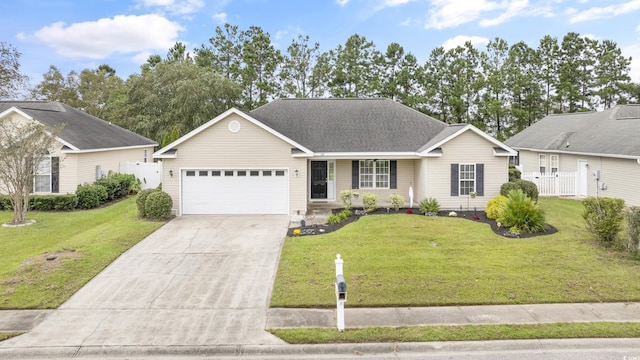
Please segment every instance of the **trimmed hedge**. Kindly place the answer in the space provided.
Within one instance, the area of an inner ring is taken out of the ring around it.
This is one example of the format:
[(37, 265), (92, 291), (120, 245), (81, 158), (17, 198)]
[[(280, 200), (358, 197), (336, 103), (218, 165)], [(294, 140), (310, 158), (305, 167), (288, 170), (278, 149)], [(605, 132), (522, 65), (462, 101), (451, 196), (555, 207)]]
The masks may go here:
[(510, 191), (519, 189), (523, 191), (525, 195), (537, 203), (538, 199), (538, 195), (539, 195), (537, 187), (533, 182), (525, 180), (519, 179), (517, 180), (508, 182), (501, 185), (500, 192), (501, 195), (507, 197)]
[(131, 187), (136, 181), (135, 176), (131, 174), (127, 174), (109, 173), (109, 175), (98, 180), (93, 184), (104, 186), (107, 191), (108, 197), (107, 201), (112, 201), (126, 196), (129, 192)]
[(145, 201), (145, 217), (150, 219), (157, 220), (164, 220), (170, 217), (171, 209), (173, 204), (170, 195), (163, 191), (154, 191), (148, 195)]
[(29, 209), (36, 211), (69, 211), (73, 210), (77, 207), (78, 203), (78, 198), (76, 194), (67, 194), (65, 195), (31, 195), (29, 201)]
[(10, 198), (8, 195), (0, 195), (0, 211), (8, 211), (13, 209), (12, 206)]
[(78, 200), (78, 208), (83, 209), (90, 209), (98, 207), (101, 203), (101, 194), (105, 187), (99, 187), (95, 185), (79, 185), (76, 191), (76, 193)]
[(145, 189), (138, 193), (137, 197), (136, 198), (136, 203), (138, 211), (138, 216), (142, 218), (144, 218), (146, 215), (145, 205), (147, 197), (152, 193), (160, 190), (156, 189)]

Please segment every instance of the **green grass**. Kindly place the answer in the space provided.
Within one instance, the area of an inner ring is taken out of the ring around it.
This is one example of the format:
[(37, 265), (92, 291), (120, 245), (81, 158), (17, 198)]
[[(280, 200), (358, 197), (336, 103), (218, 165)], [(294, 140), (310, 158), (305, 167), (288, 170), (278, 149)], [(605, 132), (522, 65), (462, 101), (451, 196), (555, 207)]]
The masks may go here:
[(563, 323), (541, 324), (511, 325), (477, 325), (455, 326), (399, 327), (375, 327), (347, 329), (343, 332), (339, 332), (335, 329), (323, 328), (277, 329), (268, 330), (290, 344), (356, 343), (395, 342), (463, 341), (494, 340), (539, 339), (590, 338), (632, 338), (640, 337), (640, 323), (626, 323), (598, 322), (596, 323)]
[(0, 332), (0, 341), (6, 340), (6, 339), (17, 336), (23, 334), (20, 332)]
[[(136, 199), (132, 197), (106, 207), (92, 210), (68, 212), (30, 212), (27, 218), (37, 220), (36, 224), (24, 227), (8, 228), (0, 227), (0, 309), (36, 309), (55, 308), (60, 305), (121, 254), (161, 226), (165, 222), (152, 222), (137, 219)], [(0, 212), (0, 224), (12, 220), (12, 212)], [(43, 254), (57, 253), (58, 259), (47, 262)]]
[(539, 201), (549, 223), (560, 230), (554, 234), (525, 239), (511, 239), (496, 235), (488, 225), (458, 218), (440, 217), (428, 217), (406, 214), (365, 216), (337, 231), (325, 235), (287, 238), (284, 245), (271, 302), (272, 307), (335, 307), (334, 281), (335, 277), (334, 255), (340, 253), (345, 262), (344, 270), (348, 291), (347, 307), (421, 306), (591, 302), (640, 301), (640, 262), (626, 254), (603, 248), (594, 243), (584, 228), (581, 202), (573, 200), (544, 198)]

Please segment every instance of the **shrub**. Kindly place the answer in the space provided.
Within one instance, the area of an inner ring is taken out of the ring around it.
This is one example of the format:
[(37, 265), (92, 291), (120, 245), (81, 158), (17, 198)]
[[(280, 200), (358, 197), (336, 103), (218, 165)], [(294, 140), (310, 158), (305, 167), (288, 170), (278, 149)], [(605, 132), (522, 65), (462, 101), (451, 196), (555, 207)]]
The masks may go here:
[(640, 244), (640, 206), (636, 206), (630, 208), (626, 214), (627, 224), (627, 230), (628, 242), (627, 247), (629, 251), (636, 252), (639, 250)]
[(78, 202), (78, 208), (85, 209), (89, 209), (97, 207), (101, 204), (100, 197), (100, 190), (94, 185), (79, 185), (76, 191)]
[(515, 181), (515, 183), (519, 185), (523, 192), (536, 203), (538, 202), (538, 194), (539, 196), (538, 189), (536, 185), (536, 184), (530, 181), (520, 179)]
[(138, 193), (137, 197), (136, 198), (136, 203), (138, 211), (138, 216), (142, 218), (146, 217), (145, 204), (146, 200), (149, 194), (160, 190), (154, 189), (147, 189)]
[(520, 188), (516, 190), (511, 190), (508, 194), (507, 199), (504, 204), (503, 211), (498, 220), (503, 226), (510, 228), (513, 233), (529, 233), (538, 232), (544, 230), (545, 220), (543, 213), (538, 207), (534, 200), (528, 197)]
[(145, 217), (150, 219), (157, 220), (162, 220), (167, 219), (170, 215), (171, 210), (172, 206), (172, 200), (170, 196), (166, 192), (160, 191), (155, 191), (148, 195), (145, 201)]
[(98, 194), (100, 201), (100, 203), (104, 203), (108, 201), (109, 199), (108, 193), (106, 187), (102, 185), (96, 185), (98, 184), (92, 186), (96, 187), (95, 188)]
[(504, 204), (507, 199), (507, 197), (500, 195), (488, 200), (485, 211), (487, 218), (496, 220), (500, 217), (503, 211)]
[(330, 224), (339, 224), (341, 221), (339, 215), (335, 214), (330, 214), (327, 218), (327, 223)]
[(428, 198), (423, 200), (419, 203), (419, 207), (420, 213), (424, 214), (429, 213), (436, 213), (440, 211), (440, 206), (438, 201), (434, 198)]
[(521, 179), (521, 172), (513, 165), (509, 165), (509, 181), (512, 182)]
[(130, 191), (132, 187), (135, 187), (136, 179), (134, 175), (130, 174), (122, 174), (114, 173), (110, 172), (109, 175), (100, 179), (95, 182), (96, 185), (101, 185), (105, 187), (107, 191), (108, 195), (108, 200), (111, 201), (122, 198), (127, 195)]
[(510, 191), (514, 190), (518, 190), (518, 189), (522, 190), (519, 185), (515, 182), (509, 182), (502, 184), (500, 188), (500, 195), (507, 197)]
[(520, 189), (532, 200), (537, 203), (538, 199), (538, 191), (537, 186), (533, 182), (525, 180), (520, 179), (515, 181), (502, 184), (500, 190), (500, 194), (503, 196), (508, 197), (509, 192), (512, 190), (516, 190)]
[(624, 204), (624, 200), (620, 199), (603, 197), (599, 198), (593, 197), (588, 197), (582, 201), (584, 209), (582, 216), (585, 220), (587, 229), (590, 232), (600, 241), (605, 244), (611, 245), (620, 231), (621, 230), (624, 217), (622, 211)]
[(351, 190), (345, 190), (341, 191), (340, 196), (342, 202), (345, 209), (351, 209), (352, 207), (353, 198), (357, 198), (359, 195), (358, 193)]
[(1, 195), (0, 193), (0, 211), (8, 211), (13, 210), (11, 199), (8, 195)]
[(68, 194), (64, 195), (32, 195), (30, 198), (30, 209), (37, 211), (50, 211), (54, 210), (61, 211), (68, 211), (73, 210), (77, 207), (78, 201), (78, 197), (74, 194)]
[(400, 207), (402, 207), (404, 204), (404, 199), (401, 195), (397, 194), (391, 194), (389, 198), (390, 204), (391, 202), (392, 208), (396, 211), (398, 211)]
[(377, 203), (378, 199), (376, 194), (371, 193), (365, 193), (362, 195), (363, 203), (363, 207), (365, 211), (369, 212), (373, 212), (377, 209), (378, 205)]

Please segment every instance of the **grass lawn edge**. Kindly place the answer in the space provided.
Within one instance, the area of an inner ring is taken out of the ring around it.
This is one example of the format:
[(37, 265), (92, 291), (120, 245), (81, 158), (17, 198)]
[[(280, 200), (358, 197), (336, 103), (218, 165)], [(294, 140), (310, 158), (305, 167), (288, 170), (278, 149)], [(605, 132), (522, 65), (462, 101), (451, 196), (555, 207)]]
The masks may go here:
[(272, 334), (290, 344), (324, 344), (347, 343), (380, 343), (413, 342), (456, 341), (524, 340), (539, 339), (613, 338), (640, 338), (640, 322), (575, 322), (571, 323), (478, 325), (430, 326), (373, 327), (359, 328), (348, 328), (343, 332), (339, 332), (334, 328), (278, 328), (266, 329)]
[(24, 334), (24, 332), (6, 332), (0, 331), (0, 342), (8, 339), (14, 337)]

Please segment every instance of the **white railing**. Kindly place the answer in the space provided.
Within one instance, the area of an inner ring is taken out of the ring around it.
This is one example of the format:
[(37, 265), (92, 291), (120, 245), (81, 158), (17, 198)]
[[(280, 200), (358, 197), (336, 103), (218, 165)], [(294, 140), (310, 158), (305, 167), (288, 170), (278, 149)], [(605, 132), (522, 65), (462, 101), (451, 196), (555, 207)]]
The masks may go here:
[(543, 174), (535, 172), (527, 173), (522, 172), (521, 178), (535, 183), (538, 188), (539, 194), (541, 196), (577, 196), (577, 188), (576, 184), (577, 174), (576, 172), (561, 172), (549, 174)]

